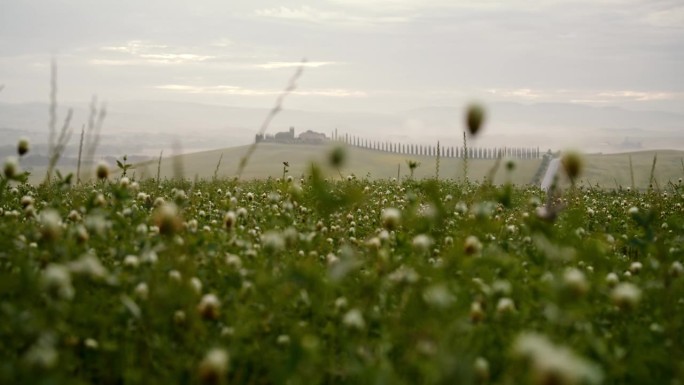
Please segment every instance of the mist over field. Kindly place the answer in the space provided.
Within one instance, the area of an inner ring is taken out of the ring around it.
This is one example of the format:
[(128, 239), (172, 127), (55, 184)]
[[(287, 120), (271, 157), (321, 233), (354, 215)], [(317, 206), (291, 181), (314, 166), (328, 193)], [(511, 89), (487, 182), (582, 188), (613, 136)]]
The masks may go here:
[(16, 139), (25, 135), (34, 143), (33, 163), (46, 154), (51, 60), (57, 61), (57, 101), (61, 120), (69, 107), (74, 109), (74, 133), (64, 154), (68, 158), (76, 157), (80, 127), (87, 122), (90, 100), (95, 94), (107, 110), (98, 157), (119, 157), (126, 154), (144, 157), (157, 156), (161, 150), (187, 153), (249, 144), (295, 70), (303, 64), (303, 74), (269, 128), (271, 134), (294, 127), (297, 133), (312, 130), (330, 135), (334, 130), (370, 140), (433, 145), (438, 141), (449, 146), (460, 145), (465, 105), (479, 100), (489, 111), (485, 130), (474, 146), (530, 146), (556, 150), (575, 148), (592, 153), (612, 153), (639, 150), (684, 148), (684, 79), (679, 75), (684, 65), (684, 5), (670, 1), (507, 1), (327, 0), (311, 4), (297, 0), (284, 5), (274, 1), (205, 1), (199, 4), (168, 1), (160, 2), (60, 0), (52, 1), (3, 2), (0, 17), (0, 133), (0, 155), (11, 155)]

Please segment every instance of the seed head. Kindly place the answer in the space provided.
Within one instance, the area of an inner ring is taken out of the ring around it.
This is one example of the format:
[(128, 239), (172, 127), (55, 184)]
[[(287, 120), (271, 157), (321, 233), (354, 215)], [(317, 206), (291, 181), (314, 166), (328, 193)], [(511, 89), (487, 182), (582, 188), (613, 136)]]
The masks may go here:
[(329, 161), (332, 166), (338, 168), (342, 166), (345, 162), (346, 158), (346, 153), (343, 147), (339, 146), (336, 146), (331, 152), (329, 156)]
[(5, 159), (4, 168), (3, 167), (4, 174), (7, 179), (13, 179), (19, 172), (19, 166), (17, 158), (13, 156), (10, 156)]
[(109, 166), (104, 162), (99, 162), (96, 168), (96, 174), (97, 178), (103, 180), (108, 178), (109, 174)]
[(561, 163), (565, 172), (573, 182), (581, 173), (583, 167), (583, 163), (582, 158), (579, 153), (575, 152), (566, 152), (561, 159)]
[(28, 139), (24, 137), (19, 139), (17, 146), (17, 151), (19, 156), (22, 156), (29, 152), (30, 148), (30, 144)]
[(477, 135), (480, 130), (485, 119), (485, 110), (481, 105), (477, 104), (472, 104), (468, 106), (466, 113), (466, 123), (469, 133), (474, 136)]

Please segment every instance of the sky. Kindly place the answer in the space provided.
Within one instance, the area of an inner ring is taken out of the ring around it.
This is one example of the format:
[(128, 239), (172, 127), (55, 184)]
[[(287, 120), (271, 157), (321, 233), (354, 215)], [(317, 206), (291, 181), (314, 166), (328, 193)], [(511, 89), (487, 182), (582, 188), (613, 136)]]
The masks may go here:
[(423, 107), (456, 105), (472, 100), (529, 103), (568, 103), (684, 113), (684, 3), (680, 0), (362, 0), (254, 1), (234, 0), (187, 1), (173, 0), (0, 0), (0, 85), (0, 103), (48, 102), (51, 58), (58, 63), (58, 97), (61, 103), (87, 102), (95, 94), (107, 102), (144, 100), (190, 102), (247, 107), (270, 107), (304, 58), (306, 67), (294, 93), (288, 97), (285, 107), (315, 111), (348, 111), (391, 112)]

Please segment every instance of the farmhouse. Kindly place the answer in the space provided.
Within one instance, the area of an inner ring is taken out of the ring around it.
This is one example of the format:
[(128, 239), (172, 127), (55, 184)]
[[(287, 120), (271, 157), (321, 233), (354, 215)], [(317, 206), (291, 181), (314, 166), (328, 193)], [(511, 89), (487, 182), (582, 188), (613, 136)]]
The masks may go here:
[(302, 133), (298, 136), (295, 136), (295, 131), (294, 127), (290, 127), (289, 131), (278, 132), (274, 135), (269, 135), (257, 134), (255, 137), (255, 142), (290, 143), (288, 144), (296, 143), (319, 144), (325, 143), (328, 139), (325, 134), (309, 130)]

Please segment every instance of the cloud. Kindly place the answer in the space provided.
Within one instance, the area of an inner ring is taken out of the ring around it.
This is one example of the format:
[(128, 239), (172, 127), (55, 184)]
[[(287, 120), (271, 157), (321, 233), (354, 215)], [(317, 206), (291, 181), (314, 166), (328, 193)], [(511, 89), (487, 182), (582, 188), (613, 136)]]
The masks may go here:
[[(166, 85), (160, 85), (155, 87), (156, 89), (194, 94), (217, 94), (226, 95), (249, 96), (265, 96), (280, 95), (283, 90), (269, 89), (254, 89), (235, 86), (224, 85), (208, 86), (180, 85), (178, 84), (170, 84)], [(353, 98), (360, 98), (369, 96), (365, 92), (361, 91), (342, 89), (307, 89), (303, 90), (295, 90), (291, 94), (302, 96), (321, 96), (330, 97)]]
[(257, 9), (255, 12), (257, 16), (267, 18), (294, 21), (301, 21), (318, 24), (354, 25), (354, 26), (365, 25), (372, 25), (392, 23), (403, 23), (407, 22), (412, 18), (404, 16), (366, 15), (354, 15), (338, 11), (330, 10), (322, 10), (308, 6), (302, 6), (298, 8), (292, 8), (282, 6), (273, 8)]
[(270, 69), (297, 68), (301, 66), (311, 68), (316, 68), (324, 66), (339, 64), (341, 63), (336, 62), (324, 61), (312, 62), (307, 61), (305, 62), (270, 62), (263, 64), (259, 64), (255, 66), (259, 68)]
[(626, 102), (645, 102), (656, 101), (679, 100), (684, 99), (684, 93), (680, 92), (648, 91), (620, 90), (569, 90), (565, 89), (551, 90), (544, 90), (524, 88), (518, 89), (492, 89), (486, 90), (486, 93), (496, 99), (527, 102), (564, 102), (586, 104), (606, 104)]

